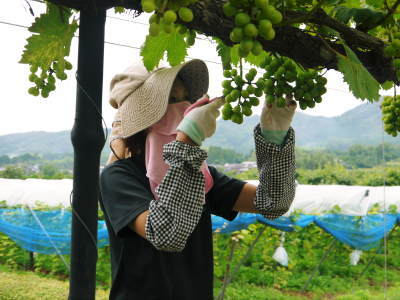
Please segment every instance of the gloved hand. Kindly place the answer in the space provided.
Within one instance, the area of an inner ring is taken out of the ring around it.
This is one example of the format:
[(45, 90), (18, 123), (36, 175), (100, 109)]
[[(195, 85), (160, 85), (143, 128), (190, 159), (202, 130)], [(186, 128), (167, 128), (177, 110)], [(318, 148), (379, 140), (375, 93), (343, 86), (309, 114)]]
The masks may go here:
[(213, 135), (216, 129), (216, 120), (220, 113), (219, 109), (225, 102), (222, 97), (211, 100), (211, 102), (206, 94), (205, 96), (197, 101), (190, 107), (188, 109), (185, 116), (178, 126), (176, 130), (183, 132), (193, 140), (197, 145), (201, 145), (204, 140), (209, 137)]
[(286, 98), (286, 105), (281, 108), (276, 105), (276, 101), (274, 104), (268, 104), (265, 100), (261, 115), (260, 124), (262, 134), (264, 138), (268, 141), (276, 144), (281, 145), (291, 124), (297, 105), (296, 101), (295, 101), (290, 98)]

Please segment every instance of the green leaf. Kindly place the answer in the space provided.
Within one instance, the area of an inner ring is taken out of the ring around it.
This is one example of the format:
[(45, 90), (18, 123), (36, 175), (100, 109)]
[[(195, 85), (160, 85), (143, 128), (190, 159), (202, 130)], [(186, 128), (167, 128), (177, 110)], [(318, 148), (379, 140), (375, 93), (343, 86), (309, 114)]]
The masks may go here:
[(75, 32), (78, 27), (78, 23), (75, 19), (69, 24), (69, 19), (72, 14), (71, 10), (66, 8), (62, 8), (48, 2), (47, 13), (40, 15), (28, 30), (34, 34), (26, 40), (28, 41), (21, 58), (20, 63), (40, 66), (45, 71), (47, 71), (53, 61), (62, 60), (69, 55), (71, 42)]
[(225, 45), (221, 40), (215, 38), (213, 39), (217, 42), (217, 46), (216, 49), (219, 56), (221, 57), (221, 61), (224, 69), (225, 69), (229, 68), (231, 61), (231, 47)]
[(393, 86), (393, 81), (385, 81), (385, 82), (381, 84), (382, 89), (387, 90), (391, 89)]
[(154, 36), (148, 35), (142, 48), (140, 53), (143, 58), (144, 64), (149, 71), (153, 70), (157, 65), (158, 67), (160, 61), (163, 59), (165, 52), (167, 52), (167, 59), (171, 66), (176, 65), (184, 61), (185, 57), (187, 54), (187, 46), (184, 39), (184, 35), (180, 34), (178, 31), (173, 31), (172, 33), (168, 34), (163, 31), (158, 34), (160, 35)]
[(232, 47), (231, 48), (231, 62), (236, 66), (237, 66), (240, 60), (239, 52), (239, 48), (240, 46), (241, 45), (237, 44)]
[(356, 55), (347, 45), (343, 45), (345, 49), (347, 57), (338, 53), (338, 65), (339, 71), (343, 73), (344, 81), (348, 83), (350, 89), (355, 97), (361, 99), (367, 99), (370, 101), (377, 101), (379, 98), (379, 89), (380, 85), (375, 79), (361, 63)]
[(246, 61), (252, 65), (259, 67), (262, 62), (266, 60), (265, 59), (268, 55), (266, 51), (263, 51), (260, 55), (256, 56), (254, 56), (251, 52), (245, 59)]
[(172, 67), (179, 64), (184, 61), (184, 60), (187, 55), (187, 45), (184, 39), (184, 35), (182, 34), (178, 34), (180, 33), (176, 30), (175, 32), (171, 33), (168, 42), (167, 55), (168, 61)]

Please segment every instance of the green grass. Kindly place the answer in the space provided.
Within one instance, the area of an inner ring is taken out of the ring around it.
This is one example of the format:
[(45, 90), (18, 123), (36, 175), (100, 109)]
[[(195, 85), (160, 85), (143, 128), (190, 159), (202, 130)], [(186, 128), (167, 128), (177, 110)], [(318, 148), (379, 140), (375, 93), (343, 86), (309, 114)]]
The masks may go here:
[[(39, 299), (44, 300), (66, 299), (68, 295), (68, 281), (59, 280), (42, 276), (37, 273), (26, 271), (17, 271), (6, 266), (0, 264), (0, 300), (35, 300)], [(384, 295), (382, 291), (370, 290), (355, 290), (346, 294), (328, 294), (321, 292), (298, 292), (282, 291), (268, 287), (264, 287), (257, 285), (239, 283), (233, 282), (228, 288), (224, 300), (305, 300), (309, 299), (316, 300), (377, 300), (384, 299)], [(388, 291), (388, 300), (396, 300), (400, 299), (400, 284), (392, 287)], [(108, 291), (97, 289), (96, 296), (96, 300), (104, 300), (108, 299)], [(215, 295), (218, 295), (219, 289), (215, 288)]]

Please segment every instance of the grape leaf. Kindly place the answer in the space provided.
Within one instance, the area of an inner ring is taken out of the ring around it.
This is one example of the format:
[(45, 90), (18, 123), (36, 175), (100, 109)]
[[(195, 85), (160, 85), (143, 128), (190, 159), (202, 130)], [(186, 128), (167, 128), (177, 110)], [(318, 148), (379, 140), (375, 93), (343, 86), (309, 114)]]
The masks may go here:
[(231, 62), (236, 66), (237, 66), (240, 60), (239, 52), (239, 48), (240, 46), (241, 45), (237, 44), (232, 47), (231, 48)]
[(223, 67), (225, 69), (229, 68), (231, 61), (231, 47), (225, 45), (220, 39), (215, 38), (213, 39), (217, 42), (217, 46), (216, 49), (219, 56), (220, 56)]
[(361, 63), (356, 55), (347, 45), (343, 45), (345, 49), (347, 56), (342, 55), (338, 53), (338, 66), (339, 70), (343, 75), (344, 81), (348, 83), (350, 89), (355, 97), (361, 99), (367, 99), (370, 101), (377, 101), (379, 98), (379, 89), (380, 85), (375, 79)]
[(62, 60), (66, 56), (68, 56), (70, 51), (71, 41), (78, 26), (78, 22), (74, 19), (70, 24), (69, 19), (72, 14), (71, 10), (63, 7), (59, 7), (53, 4), (49, 3), (45, 14), (41, 14), (29, 28), (33, 35), (27, 39), (27, 43), (20, 60), (20, 63), (40, 66), (43, 71), (47, 71), (53, 61)]
[(175, 30), (169, 34), (163, 31), (162, 31), (156, 36), (148, 35), (142, 48), (140, 53), (143, 58), (143, 62), (147, 69), (150, 71), (154, 69), (164, 57), (165, 52), (167, 52), (167, 59), (171, 66), (176, 65), (184, 61), (185, 57), (187, 54), (187, 45), (184, 39), (184, 35), (179, 33), (177, 30)]
[(259, 67), (261, 63), (265, 61), (265, 59), (267, 56), (268, 55), (266, 51), (263, 51), (260, 55), (256, 56), (251, 53), (245, 58), (246, 61), (252, 65)]

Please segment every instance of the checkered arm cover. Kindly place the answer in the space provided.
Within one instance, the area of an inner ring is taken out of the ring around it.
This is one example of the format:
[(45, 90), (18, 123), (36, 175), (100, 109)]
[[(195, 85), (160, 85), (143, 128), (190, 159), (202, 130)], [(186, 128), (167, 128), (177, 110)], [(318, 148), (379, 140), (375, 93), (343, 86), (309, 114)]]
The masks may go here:
[(151, 200), (150, 205), (149, 212), (145, 228), (146, 237), (158, 250), (174, 252), (183, 251), (187, 240), (198, 223), (202, 214), (204, 199), (204, 177), (200, 169), (201, 164), (207, 157), (207, 153), (196, 146), (192, 146), (178, 141), (174, 141), (164, 145), (163, 151), (163, 158), (170, 166), (162, 182), (157, 189), (159, 200)]
[(265, 217), (271, 219), (277, 218), (287, 212), (295, 196), (295, 156), (294, 152), (295, 140), (295, 134), (292, 127), (289, 128), (284, 145), (278, 145), (273, 143), (267, 142), (261, 134), (260, 125), (257, 125), (254, 130), (257, 167), (259, 172), (259, 184), (256, 191), (255, 208)]

